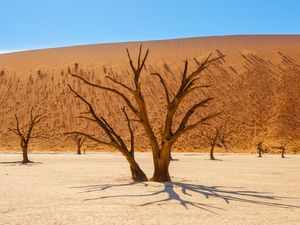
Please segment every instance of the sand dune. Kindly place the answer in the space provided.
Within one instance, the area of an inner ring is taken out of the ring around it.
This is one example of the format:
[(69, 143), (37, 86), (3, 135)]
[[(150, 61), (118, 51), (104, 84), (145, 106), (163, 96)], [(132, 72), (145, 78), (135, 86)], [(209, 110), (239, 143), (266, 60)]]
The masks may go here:
[[(226, 55), (225, 60), (211, 66), (203, 76), (203, 83), (213, 85), (210, 89), (195, 93), (182, 106), (178, 117), (179, 119), (187, 105), (206, 96), (211, 96), (215, 98), (213, 105), (207, 108), (205, 112), (224, 111), (222, 118), (213, 122), (215, 124), (226, 121), (226, 126), (231, 134), (231, 145), (238, 151), (252, 148), (256, 141), (262, 139), (268, 144), (276, 145), (283, 139), (291, 139), (295, 152), (300, 140), (300, 35), (267, 35), (265, 36), (234, 36), (195, 38), (144, 42), (144, 48), (150, 48), (150, 56), (143, 76), (143, 85), (148, 106), (151, 111), (150, 116), (157, 131), (161, 124), (161, 116), (164, 112), (163, 94), (158, 80), (146, 75), (151, 71), (157, 70), (163, 73), (172, 91), (176, 90), (180, 76), (183, 60), (188, 59), (192, 62), (193, 58), (201, 59), (210, 53)], [(7, 129), (14, 120), (13, 114), (17, 112), (24, 121), (32, 105), (37, 105), (40, 111), (46, 112), (47, 117), (40, 130), (52, 137), (47, 140), (33, 142), (33, 149), (48, 149), (65, 150), (70, 149), (70, 142), (66, 141), (61, 135), (65, 131), (76, 129), (89, 129), (93, 133), (98, 132), (97, 128), (74, 119), (85, 108), (71, 96), (66, 86), (70, 84), (97, 105), (98, 113), (106, 117), (121, 134), (126, 136), (127, 132), (124, 119), (120, 117), (118, 112), (123, 103), (116, 97), (102, 91), (96, 91), (83, 85), (68, 74), (68, 67), (72, 68), (75, 62), (79, 63), (79, 72), (92, 81), (98, 80), (101, 84), (112, 85), (105, 79), (105, 75), (109, 74), (129, 84), (131, 76), (126, 73), (129, 69), (125, 49), (129, 48), (133, 55), (137, 53), (140, 42), (126, 43), (102, 44), (18, 52), (0, 55), (1, 82), (0, 87), (0, 112), (1, 134), (0, 143), (2, 149), (16, 149), (19, 141), (6, 133)], [(205, 147), (202, 143), (200, 129), (185, 136), (176, 147), (177, 151), (181, 149), (187, 150), (198, 149)], [(137, 129), (139, 150), (147, 149), (147, 143), (141, 130)], [(96, 147), (93, 143), (89, 143), (87, 148), (92, 150)], [(197, 114), (202, 115), (203, 111)]]

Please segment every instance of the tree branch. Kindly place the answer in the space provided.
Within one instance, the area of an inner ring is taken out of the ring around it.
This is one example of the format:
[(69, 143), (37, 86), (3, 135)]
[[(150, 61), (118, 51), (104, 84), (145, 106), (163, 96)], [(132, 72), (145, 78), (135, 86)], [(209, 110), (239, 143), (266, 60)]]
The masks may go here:
[(181, 136), (187, 132), (198, 127), (199, 125), (203, 124), (207, 124), (206, 122), (211, 119), (220, 115), (221, 113), (220, 111), (219, 113), (211, 114), (198, 120), (198, 121), (192, 124), (186, 126), (182, 129), (178, 129), (174, 134), (172, 138), (173, 143), (175, 141)]
[(132, 93), (134, 93), (134, 90), (128, 86), (124, 84), (119, 81), (118, 81), (115, 79), (109, 76), (106, 76), (106, 78), (112, 81), (112, 82), (117, 84), (121, 86), (126, 89)]
[(175, 132), (185, 129), (186, 125), (188, 122), (190, 118), (198, 108), (203, 107), (205, 107), (207, 103), (211, 101), (212, 100), (214, 99), (212, 98), (208, 98), (204, 100), (196, 104), (195, 104), (187, 111), (180, 124), (177, 131)]
[(75, 134), (84, 136), (89, 139), (94, 141), (100, 144), (106, 145), (114, 147), (116, 146), (111, 142), (108, 142), (102, 141), (96, 138), (89, 134), (84, 133), (84, 132), (73, 131), (71, 132), (67, 132), (63, 134), (68, 135), (73, 135)]
[(166, 84), (164, 80), (161, 75), (162, 74), (160, 74), (157, 72), (153, 73), (150, 74), (156, 76), (160, 79), (161, 84), (162, 83), (165, 93), (167, 104), (168, 107), (170, 105), (170, 101), (169, 92)]
[(115, 94), (116, 94), (121, 97), (132, 111), (133, 113), (137, 115), (138, 114), (138, 110), (135, 108), (131, 102), (124, 94), (117, 90), (113, 88), (110, 88), (103, 86), (92, 83), (78, 75), (71, 73), (71, 76), (75, 77), (81, 80), (86, 84), (90, 86), (98, 88), (104, 90), (109, 91)]
[(132, 126), (131, 122), (127, 113), (125, 109), (125, 107), (123, 107), (122, 110), (125, 116), (127, 123), (128, 128), (130, 133), (130, 147), (131, 145), (130, 152), (133, 156), (134, 154), (134, 130)]

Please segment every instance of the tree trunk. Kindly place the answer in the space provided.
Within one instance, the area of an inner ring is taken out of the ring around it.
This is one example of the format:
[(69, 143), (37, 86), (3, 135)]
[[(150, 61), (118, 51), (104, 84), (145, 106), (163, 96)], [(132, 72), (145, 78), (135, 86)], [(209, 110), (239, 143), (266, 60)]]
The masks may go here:
[(22, 163), (24, 164), (32, 162), (32, 160), (31, 162), (28, 158), (28, 146), (24, 145), (26, 146), (22, 146), (22, 154), (23, 158)]
[(212, 144), (210, 151), (210, 158), (211, 160), (215, 160), (214, 153), (213, 155), (214, 152), (215, 144)]
[(284, 158), (286, 157), (284, 155), (285, 151), (286, 150), (282, 150), (281, 153), (281, 157)]
[(131, 174), (132, 176), (132, 180), (135, 182), (143, 182), (148, 181), (148, 179), (146, 175), (135, 160), (134, 155), (134, 150), (132, 151), (128, 151), (125, 145), (124, 148), (120, 147), (118, 147), (118, 148), (122, 154), (123, 154), (130, 165)]
[(79, 154), (81, 154), (81, 146), (79, 145), (77, 145), (77, 154), (81, 155)]
[(262, 157), (263, 147), (263, 142), (259, 142), (257, 145), (258, 155), (258, 157)]
[(261, 150), (258, 150), (258, 157), (262, 157)]
[(169, 172), (170, 156), (170, 147), (164, 148), (164, 146), (161, 150), (161, 152), (160, 157), (154, 157), (154, 173), (152, 179), (151, 177), (151, 181), (160, 182), (170, 182), (171, 180)]
[(138, 182), (143, 182), (148, 181), (148, 179), (146, 175), (135, 161), (134, 163), (130, 163), (130, 168), (132, 176), (133, 181)]

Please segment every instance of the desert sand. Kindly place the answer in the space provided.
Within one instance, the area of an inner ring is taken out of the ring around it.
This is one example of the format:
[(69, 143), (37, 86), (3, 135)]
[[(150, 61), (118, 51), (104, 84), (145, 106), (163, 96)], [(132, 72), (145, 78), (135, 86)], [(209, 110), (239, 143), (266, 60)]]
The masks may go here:
[[(17, 161), (21, 156), (17, 154), (0, 154), (0, 224), (6, 225), (57, 224), (61, 225), (116, 224), (159, 224), (163, 225), (174, 224), (192, 224), (269, 225), (298, 225), (300, 220), (300, 155), (287, 155), (287, 159), (282, 159), (277, 155), (265, 155), (261, 158), (248, 154), (215, 154), (219, 161), (211, 161), (206, 154), (182, 153), (175, 153), (173, 157), (179, 160), (172, 162), (170, 167), (173, 183), (132, 183), (129, 176), (129, 169), (127, 163), (120, 154), (112, 153), (100, 153), (83, 155), (67, 154), (30, 154), (30, 159), (41, 163), (30, 164), (26, 166), (15, 163), (3, 163)], [(150, 153), (137, 153), (137, 159), (147, 174), (152, 173), (151, 157)]]
[[(175, 123), (179, 120), (189, 105), (206, 97), (214, 97), (213, 104), (202, 111), (196, 113), (198, 117), (206, 113), (222, 111), (223, 120), (231, 133), (232, 147), (239, 151), (250, 152), (257, 142), (263, 139), (267, 145), (277, 145), (285, 139), (292, 139), (291, 152), (299, 152), (300, 134), (300, 75), (300, 35), (246, 35), (240, 36), (208, 37), (144, 42), (144, 49), (150, 48), (149, 59), (146, 63), (146, 69), (143, 74), (142, 82), (152, 124), (157, 134), (162, 123), (165, 107), (164, 97), (160, 82), (148, 73), (158, 71), (162, 73), (172, 92), (176, 91), (181, 75), (183, 60), (188, 59), (193, 65), (193, 58), (202, 59), (212, 52), (214, 56), (226, 55), (225, 59), (211, 66), (202, 76), (201, 84), (208, 84), (212, 86), (208, 89), (197, 92), (184, 102), (176, 118)], [(32, 106), (45, 113), (47, 117), (39, 129), (51, 138), (38, 142), (32, 142), (31, 149), (36, 150), (51, 150), (65, 151), (71, 148), (72, 143), (64, 138), (62, 133), (72, 130), (85, 130), (89, 127), (89, 132), (102, 136), (97, 128), (74, 118), (86, 109), (68, 92), (67, 83), (79, 91), (96, 106), (98, 114), (106, 117), (119, 133), (126, 137), (128, 133), (125, 120), (120, 117), (120, 108), (123, 104), (119, 98), (106, 92), (92, 89), (83, 85), (68, 74), (68, 70), (73, 68), (75, 62), (79, 64), (78, 72), (91, 81), (108, 86), (114, 86), (104, 77), (110, 75), (130, 85), (131, 81), (131, 76), (125, 49), (129, 49), (135, 60), (140, 42), (101, 44), (0, 54), (0, 124), (0, 150), (17, 150), (20, 141), (6, 131), (14, 122), (14, 113), (18, 114), (21, 121), (25, 121)], [(197, 131), (191, 132), (179, 141), (175, 149), (183, 151), (193, 148), (198, 151), (205, 146), (201, 137), (201, 128)], [(137, 135), (137, 144), (140, 150), (147, 150), (147, 141), (142, 129), (136, 129)], [(91, 143), (87, 148), (91, 150), (96, 149), (95, 145)], [(212, 121), (212, 126), (217, 125), (220, 121)]]

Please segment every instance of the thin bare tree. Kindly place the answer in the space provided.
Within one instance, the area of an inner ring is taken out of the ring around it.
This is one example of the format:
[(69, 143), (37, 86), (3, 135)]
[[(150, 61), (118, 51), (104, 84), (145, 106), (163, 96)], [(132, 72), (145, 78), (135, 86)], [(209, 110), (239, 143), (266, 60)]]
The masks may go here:
[(285, 158), (285, 153), (287, 149), (287, 146), (289, 142), (290, 141), (286, 140), (282, 142), (282, 144), (281, 142), (279, 146), (277, 146), (271, 147), (277, 149), (281, 151), (281, 158)]
[[(142, 54), (142, 45), (140, 45), (136, 66), (135, 66), (128, 49), (126, 49), (133, 80), (133, 87), (125, 84), (108, 75), (107, 77), (112, 83), (120, 87), (124, 91), (121, 91), (113, 87), (108, 87), (93, 83), (78, 74), (71, 73), (72, 76), (79, 79), (89, 86), (101, 89), (112, 93), (120, 97), (124, 101), (135, 116), (135, 120), (141, 124), (148, 139), (151, 147), (154, 166), (154, 173), (151, 179), (153, 181), (160, 182), (171, 181), (169, 170), (169, 166), (171, 158), (171, 151), (174, 144), (181, 136), (203, 124), (206, 124), (208, 120), (219, 115), (221, 113), (212, 113), (197, 119), (196, 122), (190, 122), (191, 118), (198, 109), (205, 107), (211, 102), (213, 98), (207, 98), (200, 101), (188, 108), (177, 128), (174, 129), (174, 117), (182, 101), (191, 93), (202, 88), (208, 87), (208, 85), (200, 85), (196, 83), (200, 79), (199, 75), (212, 63), (224, 57), (224, 54), (213, 59), (211, 54), (201, 62), (194, 58), (196, 68), (190, 71), (189, 70), (189, 64), (188, 60), (185, 60), (180, 84), (174, 96), (171, 96), (169, 89), (162, 75), (158, 71), (150, 74), (157, 77), (162, 86), (165, 95), (166, 105), (166, 115), (164, 119), (164, 123), (161, 129), (160, 136), (157, 136), (154, 131), (149, 118), (145, 100), (143, 94), (141, 82), (140, 78), (146, 62), (149, 53), (149, 49), (146, 50), (145, 54)], [(134, 104), (131, 98), (127, 97), (130, 95), (134, 100)], [(73, 92), (79, 96), (79, 94), (73, 90)], [(113, 131), (110, 127), (109, 132)]]
[(229, 146), (228, 148), (228, 143), (227, 139), (229, 134), (228, 132), (227, 134), (222, 126), (219, 126), (214, 128), (214, 132), (203, 132), (202, 136), (204, 136), (204, 141), (210, 145), (210, 159), (215, 161), (214, 152), (215, 147), (223, 147), (226, 151), (230, 151)]
[(9, 131), (13, 132), (15, 135), (19, 136), (20, 140), (20, 144), (22, 151), (22, 155), (23, 157), (22, 164), (31, 163), (33, 162), (29, 160), (28, 155), (28, 149), (30, 140), (34, 138), (40, 138), (43, 136), (38, 134), (37, 135), (38, 132), (35, 133), (37, 134), (33, 134), (33, 130), (35, 126), (39, 124), (44, 117), (43, 114), (39, 114), (35, 115), (33, 112), (33, 107), (30, 112), (30, 120), (28, 124), (28, 125), (21, 127), (20, 124), (18, 116), (15, 113), (16, 127), (14, 128), (9, 128)]

